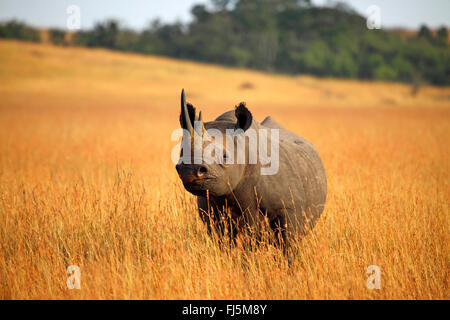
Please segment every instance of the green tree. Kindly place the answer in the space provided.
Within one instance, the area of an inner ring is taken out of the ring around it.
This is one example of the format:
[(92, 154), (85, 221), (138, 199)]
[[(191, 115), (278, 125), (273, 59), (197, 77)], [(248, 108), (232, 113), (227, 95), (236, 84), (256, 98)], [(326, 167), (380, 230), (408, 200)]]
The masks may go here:
[(426, 25), (422, 25), (419, 30), (418, 34), (418, 38), (421, 38), (426, 40), (430, 42), (432, 42), (433, 39), (432, 34), (430, 30)]
[(97, 46), (106, 48), (115, 49), (116, 45), (117, 37), (119, 33), (119, 22), (115, 20), (108, 20), (103, 23), (97, 23), (94, 27), (93, 31), (89, 33), (86, 45), (93, 47), (97, 47)]
[(49, 36), (51, 43), (55, 44), (56, 45), (60, 45), (65, 44), (65, 32), (59, 29), (53, 29), (53, 28), (48, 30)]
[(17, 39), (26, 41), (39, 42), (40, 38), (38, 31), (33, 29), (23, 23), (13, 20), (0, 25), (0, 38), (4, 38)]
[(404, 58), (399, 55), (393, 59), (392, 64), (392, 68), (396, 71), (398, 79), (399, 80), (408, 82), (413, 81), (414, 75), (414, 68), (412, 64)]
[(380, 80), (388, 81), (392, 81), (397, 80), (398, 75), (396, 70), (390, 66), (388, 65), (380, 65), (375, 71), (375, 79)]
[(443, 47), (447, 47), (448, 45), (449, 38), (448, 33), (448, 31), (446, 27), (442, 27), (438, 29), (436, 36), (436, 42), (439, 46)]

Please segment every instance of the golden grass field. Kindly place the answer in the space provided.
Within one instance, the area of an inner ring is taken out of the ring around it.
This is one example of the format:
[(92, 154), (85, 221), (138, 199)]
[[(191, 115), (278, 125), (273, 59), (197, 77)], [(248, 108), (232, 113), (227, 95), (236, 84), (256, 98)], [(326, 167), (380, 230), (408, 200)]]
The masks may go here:
[[(0, 42), (0, 298), (5, 299), (449, 299), (449, 186), (450, 88), (423, 87), (414, 98), (408, 85), (284, 76), (132, 54), (6, 41)], [(192, 103), (203, 111), (204, 119), (211, 120), (243, 100), (259, 122), (269, 113), (286, 127), (312, 142), (322, 156), (328, 179), (328, 196), (326, 208), (316, 227), (297, 245), (299, 253), (289, 267), (278, 250), (268, 246), (249, 253), (240, 248), (225, 250), (207, 235), (197, 213), (194, 198), (184, 190), (170, 157), (175, 142), (170, 139), (171, 132), (179, 126), (179, 93), (184, 86)], [(366, 286), (366, 267), (377, 264), (381, 269), (381, 290), (369, 290)], [(81, 290), (69, 290), (66, 285), (68, 264), (81, 267)], [(250, 83), (254, 88), (242, 89), (242, 83)]]

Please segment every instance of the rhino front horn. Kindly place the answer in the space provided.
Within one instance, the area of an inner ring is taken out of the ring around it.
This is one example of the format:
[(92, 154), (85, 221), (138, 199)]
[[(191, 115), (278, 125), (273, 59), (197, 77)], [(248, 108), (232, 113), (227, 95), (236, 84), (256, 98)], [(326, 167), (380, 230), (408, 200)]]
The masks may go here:
[(183, 129), (187, 129), (191, 135), (192, 136), (194, 132), (191, 121), (189, 115), (187, 107), (185, 93), (184, 89), (182, 89), (181, 98), (181, 113), (182, 117)]

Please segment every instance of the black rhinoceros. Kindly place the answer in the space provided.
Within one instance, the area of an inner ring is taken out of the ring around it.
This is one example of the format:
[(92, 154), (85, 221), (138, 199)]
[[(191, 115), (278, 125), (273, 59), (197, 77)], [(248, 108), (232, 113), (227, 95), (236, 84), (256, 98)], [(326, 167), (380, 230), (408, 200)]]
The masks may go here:
[[(226, 112), (213, 121), (202, 123), (201, 111), (197, 117), (195, 109), (191, 104), (186, 104), (184, 89), (181, 98), (180, 124), (184, 131), (181, 153), (176, 169), (187, 191), (197, 196), (198, 208), (201, 219), (207, 224), (209, 230), (214, 229), (218, 230), (225, 215), (231, 222), (233, 236), (247, 228), (257, 230), (263, 224), (270, 226), (277, 238), (288, 244), (291, 238), (301, 236), (308, 228), (312, 228), (324, 209), (326, 199), (327, 185), (323, 164), (314, 146), (304, 139), (285, 129), (270, 116), (260, 123), (256, 121), (243, 102), (233, 110)], [(266, 143), (267, 156), (259, 157), (263, 138)], [(272, 172), (268, 165), (268, 158), (277, 163), (271, 163)]]

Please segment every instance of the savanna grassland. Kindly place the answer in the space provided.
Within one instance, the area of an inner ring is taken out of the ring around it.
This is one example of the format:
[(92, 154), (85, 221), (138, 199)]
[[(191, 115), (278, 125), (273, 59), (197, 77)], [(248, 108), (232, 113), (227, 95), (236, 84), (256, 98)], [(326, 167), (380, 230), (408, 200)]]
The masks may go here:
[[(305, 76), (291, 77), (131, 54), (5, 41), (0, 41), (0, 299), (382, 299), (449, 299), (449, 185), (450, 89), (424, 86), (414, 97), (408, 85), (311, 78)], [(270, 114), (289, 129), (309, 140), (317, 147), (327, 172), (329, 192), (325, 211), (315, 228), (297, 244), (298, 253), (290, 268), (279, 251), (269, 246), (248, 253), (239, 247), (225, 251), (208, 236), (197, 214), (194, 197), (185, 192), (171, 161), (171, 151), (178, 141), (171, 141), (171, 132), (178, 127), (180, 88), (187, 89), (188, 100), (203, 111), (204, 119), (210, 120), (244, 100), (258, 121)], [(81, 267), (81, 290), (68, 290), (66, 269), (70, 264)], [(366, 268), (374, 264), (381, 268), (381, 290), (368, 290)]]

